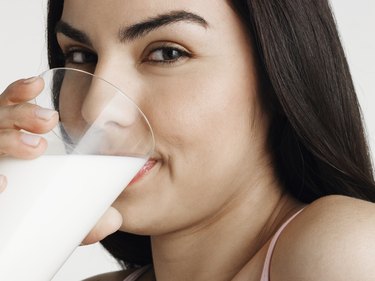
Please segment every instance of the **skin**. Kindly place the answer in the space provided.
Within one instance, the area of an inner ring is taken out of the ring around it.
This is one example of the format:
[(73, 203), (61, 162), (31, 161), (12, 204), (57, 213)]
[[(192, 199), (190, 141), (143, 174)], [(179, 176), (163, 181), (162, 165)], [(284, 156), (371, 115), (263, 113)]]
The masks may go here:
[[(284, 192), (274, 173), (271, 159), (265, 141), (269, 125), (267, 113), (261, 107), (258, 73), (250, 42), (242, 24), (227, 2), (216, 0), (147, 1), (143, 0), (132, 1), (66, 0), (62, 20), (87, 35), (92, 44), (83, 44), (62, 33), (57, 34), (59, 44), (65, 53), (75, 54), (67, 58), (67, 66), (91, 71), (118, 86), (138, 104), (148, 118), (154, 130), (156, 147), (153, 157), (156, 162), (152, 169), (138, 181), (127, 187), (87, 238), (84, 243), (96, 242), (117, 229), (133, 233), (151, 236), (154, 265), (154, 270), (146, 273), (141, 280), (259, 280), (270, 239), (279, 227), (303, 205)], [(369, 236), (359, 234), (375, 232), (375, 224), (366, 222), (366, 218), (374, 216), (374, 204), (338, 196), (321, 198), (309, 206), (290, 224), (280, 238), (272, 260), (271, 275), (274, 281), (334, 280), (371, 280), (375, 272), (368, 264), (375, 251), (375, 246)], [(50, 130), (58, 118), (54, 114), (49, 121), (35, 118), (35, 106), (25, 105), (26, 101), (39, 93), (43, 81), (37, 80), (31, 83), (15, 82), (0, 97), (0, 151), (6, 154), (27, 158), (38, 157), (46, 147), (43, 140), (33, 147), (22, 144), (19, 128), (26, 128), (32, 132)], [(132, 41), (120, 42), (117, 36), (120, 27), (133, 25), (158, 15), (182, 10), (188, 11), (201, 16), (208, 24), (204, 26), (196, 22), (182, 21), (158, 28)], [(117, 272), (87, 279), (92, 280), (122, 280), (129, 272)], [(165, 46), (174, 49), (177, 59), (166, 59)], [(354, 253), (363, 259), (362, 263), (353, 263), (351, 257)], [(22, 118), (26, 114), (34, 114), (33, 118)], [(358, 243), (370, 247), (355, 248)], [(336, 253), (345, 254), (338, 259)]]

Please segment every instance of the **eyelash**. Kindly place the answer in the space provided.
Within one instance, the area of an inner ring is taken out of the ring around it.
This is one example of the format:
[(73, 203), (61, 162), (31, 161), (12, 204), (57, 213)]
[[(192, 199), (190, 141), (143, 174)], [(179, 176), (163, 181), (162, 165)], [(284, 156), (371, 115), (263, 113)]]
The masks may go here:
[[(73, 64), (77, 65), (90, 64), (96, 64), (97, 60), (97, 55), (85, 49), (73, 48), (64, 51), (62, 55), (62, 59), (64, 60), (65, 64)], [(86, 62), (84, 58), (83, 61), (85, 62), (74, 62), (75, 58), (73, 57), (76, 55), (79, 54), (85, 58), (86, 58)], [(88, 55), (90, 59), (88, 59), (87, 59)], [(87, 60), (88, 60), (90, 61), (88, 62)]]
[[(145, 59), (142, 60), (142, 63), (168, 65), (175, 63), (185, 58), (191, 58), (192, 56), (190, 53), (177, 47), (167, 45), (161, 46), (153, 49), (148, 53)], [(65, 64), (74, 64), (78, 65), (87, 64), (96, 64), (97, 60), (97, 55), (85, 49), (79, 48), (72, 48), (62, 53)], [(160, 60), (154, 60), (146, 59), (149, 57), (156, 54), (156, 53), (161, 51), (164, 53), (160, 54), (164, 57), (166, 54), (171, 55), (178, 55), (178, 57), (174, 59)], [(81, 59), (83, 55), (82, 62), (74, 62), (75, 58), (73, 57), (80, 53)], [(86, 63), (85, 61), (86, 58)]]
[[(152, 64), (161, 64), (168, 65), (179, 62), (180, 60), (188, 58), (192, 58), (192, 54), (180, 48), (168, 45), (163, 45), (165, 46), (160, 46), (153, 49), (149, 52), (145, 59), (141, 61), (147, 63)], [(176, 55), (177, 52), (178, 57), (174, 59), (156, 60), (148, 60), (147, 58), (154, 54), (155, 56), (156, 52), (161, 52), (159, 51), (163, 52), (162, 54), (163, 58), (166, 55)]]

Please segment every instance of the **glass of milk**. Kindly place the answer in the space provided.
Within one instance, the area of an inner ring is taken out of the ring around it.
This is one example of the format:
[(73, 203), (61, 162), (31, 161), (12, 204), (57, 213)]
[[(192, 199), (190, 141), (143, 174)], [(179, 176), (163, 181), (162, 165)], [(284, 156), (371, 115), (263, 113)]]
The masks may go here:
[(48, 149), (43, 155), (33, 160), (23, 160), (11, 158), (0, 158), (0, 172), (8, 177), (8, 187), (0, 196), (0, 280), (50, 281), (59, 269), (104, 213), (146, 163), (153, 152), (154, 146), (153, 132), (145, 116), (135, 103), (118, 88), (105, 80), (84, 71), (66, 68), (58, 68), (44, 72), (40, 76), (44, 81), (44, 89), (34, 102), (43, 107), (58, 110), (60, 121), (54, 129), (43, 136), (48, 142)]

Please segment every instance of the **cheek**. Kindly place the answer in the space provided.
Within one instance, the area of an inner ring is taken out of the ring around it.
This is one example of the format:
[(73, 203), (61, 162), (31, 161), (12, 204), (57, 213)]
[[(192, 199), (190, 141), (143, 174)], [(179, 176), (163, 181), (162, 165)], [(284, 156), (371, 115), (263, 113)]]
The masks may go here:
[[(84, 97), (80, 95), (76, 94), (70, 94), (76, 92), (75, 87), (76, 83), (72, 82), (73, 83), (64, 83), (60, 93), (59, 105), (59, 109), (60, 121), (64, 129), (71, 139), (76, 139), (80, 137), (84, 130), (87, 124), (83, 119), (81, 113), (81, 106), (83, 102)], [(85, 92), (86, 90), (81, 91)]]
[(250, 74), (243, 77), (241, 75), (229, 75), (230, 71), (206, 69), (197, 66), (196, 70), (177, 77), (169, 77), (159, 78), (151, 84), (148, 96), (151, 96), (146, 105), (149, 119), (157, 135), (161, 136), (161, 140), (168, 138), (168, 142), (181, 144), (196, 143), (202, 146), (202, 141), (214, 143), (219, 141), (219, 137), (234, 133), (249, 133), (249, 125), (251, 122), (251, 112), (254, 112), (256, 104), (256, 87), (255, 78)]

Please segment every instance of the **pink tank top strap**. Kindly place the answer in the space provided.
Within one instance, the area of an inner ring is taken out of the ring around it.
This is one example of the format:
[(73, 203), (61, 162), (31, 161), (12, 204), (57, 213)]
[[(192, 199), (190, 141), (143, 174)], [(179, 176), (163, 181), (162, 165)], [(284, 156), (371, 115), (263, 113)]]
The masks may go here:
[(300, 213), (303, 211), (303, 208), (297, 212), (286, 221), (277, 231), (274, 235), (271, 241), (268, 249), (263, 267), (262, 273), (260, 281), (270, 281), (269, 272), (270, 274), (270, 265), (273, 252), (277, 241), (279, 237), (288, 224)]
[(125, 281), (135, 281), (148, 270), (151, 266), (152, 265), (148, 265), (144, 266), (136, 270), (129, 275), (123, 280)]

